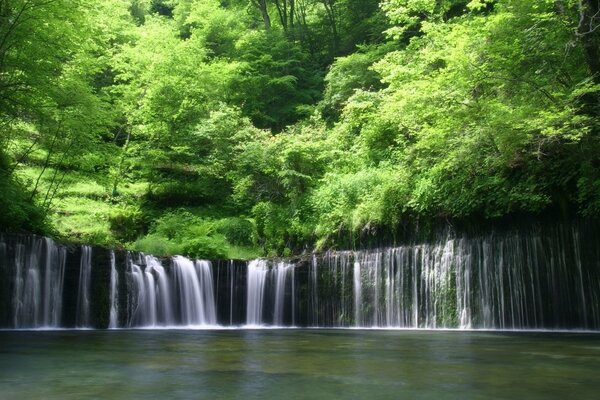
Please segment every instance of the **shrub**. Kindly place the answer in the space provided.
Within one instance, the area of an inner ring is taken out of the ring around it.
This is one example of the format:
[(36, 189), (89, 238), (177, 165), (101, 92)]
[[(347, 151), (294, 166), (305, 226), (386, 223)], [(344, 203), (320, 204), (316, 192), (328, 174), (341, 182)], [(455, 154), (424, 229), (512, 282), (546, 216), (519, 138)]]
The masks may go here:
[(143, 215), (141, 211), (138, 207), (130, 206), (120, 206), (112, 209), (109, 214), (109, 222), (110, 230), (116, 239), (123, 242), (131, 242), (141, 235), (145, 225)]
[(230, 218), (222, 219), (215, 223), (215, 231), (225, 236), (228, 242), (232, 244), (244, 246), (253, 244), (253, 239), (255, 235), (255, 228), (252, 222), (246, 219), (234, 217)]
[(215, 236), (208, 236), (198, 237), (187, 240), (182, 244), (181, 249), (183, 253), (191, 257), (205, 259), (223, 259), (227, 258), (227, 244), (225, 238), (220, 235)]
[(164, 255), (168, 255), (180, 253), (179, 248), (176, 243), (172, 242), (166, 238), (156, 234), (150, 234), (146, 236), (135, 241), (131, 247), (135, 250), (159, 256)]

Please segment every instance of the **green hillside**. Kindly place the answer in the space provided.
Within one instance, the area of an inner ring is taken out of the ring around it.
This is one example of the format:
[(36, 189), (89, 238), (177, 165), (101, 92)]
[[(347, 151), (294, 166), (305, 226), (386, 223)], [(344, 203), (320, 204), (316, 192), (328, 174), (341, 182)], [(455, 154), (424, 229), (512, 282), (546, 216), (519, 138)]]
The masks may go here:
[(392, 235), (403, 225), (424, 222), (498, 219), (506, 216), (555, 212), (594, 218), (600, 215), (600, 21), (597, 0), (273, 0), (0, 0), (0, 230), (45, 233), (65, 240), (140, 250), (157, 254), (180, 254), (208, 258), (250, 258), (262, 255), (288, 255), (317, 248), (342, 247), (365, 235)]

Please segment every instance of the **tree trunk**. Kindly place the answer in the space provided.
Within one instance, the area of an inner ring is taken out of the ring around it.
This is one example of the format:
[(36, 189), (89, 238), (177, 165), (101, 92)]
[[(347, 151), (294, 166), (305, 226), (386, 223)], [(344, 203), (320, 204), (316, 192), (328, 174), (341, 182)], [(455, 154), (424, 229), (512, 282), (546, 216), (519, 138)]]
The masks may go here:
[(271, 29), (271, 22), (270, 17), (268, 13), (267, 2), (267, 0), (251, 0), (252, 4), (260, 11), (265, 27), (266, 31)]
[(600, 4), (600, 0), (580, 0), (579, 5), (579, 24), (577, 30), (577, 34), (580, 39), (584, 52), (585, 60), (595, 83), (600, 85)]
[(322, 0), (322, 4), (324, 5), (330, 24), (332, 32), (333, 42), (332, 55), (335, 56), (337, 52), (339, 45), (339, 37), (337, 29), (337, 20), (335, 12), (334, 4), (335, 0)]
[(274, 0), (278, 13), (280, 22), (283, 28), (286, 33), (288, 30), (288, 21), (287, 4), (287, 0)]

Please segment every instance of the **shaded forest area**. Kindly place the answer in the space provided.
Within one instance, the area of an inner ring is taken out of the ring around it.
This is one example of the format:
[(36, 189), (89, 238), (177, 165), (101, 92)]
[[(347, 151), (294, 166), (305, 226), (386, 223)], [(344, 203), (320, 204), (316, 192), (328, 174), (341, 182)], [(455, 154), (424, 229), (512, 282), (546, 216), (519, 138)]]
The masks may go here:
[(46, 233), (63, 240), (135, 249), (155, 254), (180, 254), (208, 258), (248, 258), (263, 255), (288, 255), (306, 250), (351, 246), (363, 235), (383, 235), (392, 239), (402, 226), (440, 221), (491, 220), (508, 216), (553, 213), (594, 217), (600, 216), (600, 1), (591, 0), (189, 0), (0, 0), (0, 230)]

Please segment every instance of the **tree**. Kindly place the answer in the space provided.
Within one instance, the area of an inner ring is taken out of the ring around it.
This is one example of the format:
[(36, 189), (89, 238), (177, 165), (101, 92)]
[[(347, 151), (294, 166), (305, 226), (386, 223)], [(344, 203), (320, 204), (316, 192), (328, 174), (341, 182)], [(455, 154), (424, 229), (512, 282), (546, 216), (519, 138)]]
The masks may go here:
[(276, 131), (280, 131), (286, 126), (295, 122), (305, 115), (305, 111), (317, 95), (315, 88), (314, 70), (309, 69), (306, 56), (300, 47), (288, 41), (286, 37), (277, 31), (269, 32), (250, 32), (239, 40), (237, 44), (238, 59), (243, 62), (241, 72), (236, 79), (237, 92), (233, 94), (232, 99), (253, 122), (259, 128), (270, 128)]
[(267, 0), (251, 0), (251, 4), (255, 6), (258, 9), (260, 13), (266, 30), (270, 30), (271, 28), (271, 19), (268, 10), (268, 5)]
[[(48, 210), (61, 183), (65, 167), (97, 140), (99, 133), (112, 124), (112, 116), (107, 110), (104, 99), (96, 93), (95, 80), (104, 67), (106, 51), (101, 22), (97, 20), (101, 6), (82, 1), (77, 2), (30, 0), (5, 0), (0, 3), (0, 80), (0, 122), (15, 129), (3, 129), (2, 141), (5, 149), (11, 150), (11, 145), (18, 146), (24, 141), (32, 140), (25, 150), (16, 154), (16, 164), (23, 161), (35, 150), (46, 152), (41, 163), (41, 172), (35, 181), (30, 196), (32, 201), (38, 197), (42, 206)], [(43, 193), (38, 192), (40, 179), (51, 165), (54, 169), (49, 184)], [(9, 172), (15, 171), (16, 165)]]

